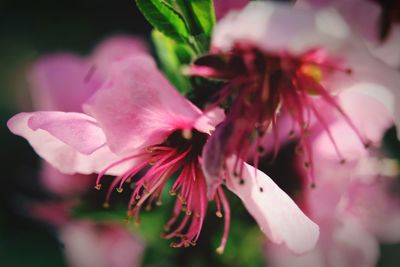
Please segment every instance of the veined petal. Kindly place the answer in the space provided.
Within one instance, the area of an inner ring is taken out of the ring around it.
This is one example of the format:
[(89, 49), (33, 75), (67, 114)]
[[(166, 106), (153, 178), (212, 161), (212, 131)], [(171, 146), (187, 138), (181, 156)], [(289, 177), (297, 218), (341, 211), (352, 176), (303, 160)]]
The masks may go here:
[[(240, 184), (240, 179), (231, 175), (226, 184), (229, 189), (241, 198), (248, 211), (255, 219), (258, 223), (261, 229), (272, 242), (279, 244), (283, 243), (292, 251), (299, 254), (312, 250), (317, 242), (319, 235), (319, 227), (307, 217), (287, 194), (283, 191), (265, 174), (249, 165), (244, 162), (244, 168), (242, 176), (244, 183)], [(233, 165), (235, 161), (231, 159), (228, 165)]]
[[(369, 70), (367, 66), (365, 70), (360, 70), (358, 74), (360, 76), (354, 81), (347, 85), (335, 85), (337, 86), (341, 86), (346, 89), (346, 91), (352, 92), (370, 97), (382, 105), (383, 108), (387, 110), (387, 115), (382, 116), (380, 124), (385, 124), (389, 116), (392, 122), (393, 121), (397, 128), (400, 124), (400, 85), (400, 74), (395, 70), (391, 68), (382, 62), (376, 60), (375, 64), (373, 64)], [(400, 138), (400, 132), (398, 129), (398, 135)]]
[(95, 91), (100, 85), (100, 78), (96, 75), (91, 75), (91, 66), (83, 59), (75, 55), (67, 53), (59, 53), (44, 57), (35, 62), (30, 71), (28, 79), (32, 97), (34, 103), (35, 109), (40, 110), (76, 111), (77, 112), (81, 111), (81, 106)]
[[(104, 147), (105, 138), (100, 129), (93, 123), (93, 119), (83, 114), (74, 113), (52, 112), (40, 112), (36, 113), (20, 113), (11, 118), (8, 122), (8, 127), (12, 132), (25, 138), (39, 155), (60, 171), (67, 174), (72, 174), (76, 173), (89, 174), (95, 172), (100, 172), (107, 165), (118, 160), (118, 157), (111, 152), (106, 145)], [(112, 169), (116, 174), (123, 170)]]
[[(157, 68), (151, 57), (147, 56), (135, 56), (114, 64), (110, 80), (85, 104), (84, 109), (88, 114), (94, 117), (105, 132), (110, 149), (116, 153), (120, 153), (150, 145), (162, 143), (171, 132), (178, 129), (192, 129), (202, 114), (200, 110), (193, 105), (175, 90)], [(210, 130), (198, 127), (198, 131), (207, 132)]]
[(111, 68), (112, 63), (119, 61), (134, 55), (148, 54), (148, 49), (146, 43), (141, 39), (137, 38), (133, 38), (126, 36), (122, 35), (118, 35), (107, 39), (99, 45), (97, 46), (92, 55), (87, 61), (95, 68), (95, 71), (99, 72), (103, 76), (107, 75)]
[(302, 255), (295, 255), (281, 245), (272, 244), (268, 243), (266, 247), (268, 266), (277, 267), (366, 267), (370, 267), (375, 266), (378, 259), (379, 249), (376, 239), (367, 232), (361, 227), (349, 221), (342, 223), (336, 222), (334, 217), (320, 221), (321, 229), (321, 238), (315, 248), (311, 251)]
[(75, 149), (79, 152), (85, 154), (90, 154), (105, 144), (106, 140), (103, 132), (98, 126), (93, 118), (81, 113), (47, 112), (37, 112), (33, 113), (28, 113), (22, 116), (27, 116), (29, 117), (27, 121), (29, 128), (34, 131), (43, 130), (49, 133), (61, 141)]
[[(232, 12), (219, 21), (216, 26), (213, 36), (212, 45), (213, 48), (225, 51), (230, 50), (235, 44), (239, 43), (250, 44), (266, 52), (300, 54), (316, 48), (321, 47), (334, 51), (341, 50), (352, 41), (351, 35), (348, 26), (336, 11), (326, 9), (318, 11), (296, 8), (288, 4), (255, 1), (257, 2), (250, 2), (244, 9), (239, 12)], [(253, 25), (261, 25), (254, 29)]]

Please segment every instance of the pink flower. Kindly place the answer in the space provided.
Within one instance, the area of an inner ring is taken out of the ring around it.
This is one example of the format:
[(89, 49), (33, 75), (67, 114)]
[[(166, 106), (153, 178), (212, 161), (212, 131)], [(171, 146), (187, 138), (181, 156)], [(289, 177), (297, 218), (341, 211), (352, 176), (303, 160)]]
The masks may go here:
[[(305, 163), (309, 170), (310, 178), (314, 181), (313, 172), (314, 167), (311, 144), (308, 137), (310, 125), (317, 123), (331, 136), (328, 126), (330, 122), (319, 105), (340, 114), (365, 147), (369, 147), (371, 142), (366, 135), (350, 118), (350, 114), (344, 111), (334, 96), (343, 91), (351, 92), (356, 91), (377, 99), (397, 125), (400, 112), (397, 103), (399, 95), (400, 74), (372, 56), (362, 41), (353, 35), (350, 28), (337, 12), (330, 10), (315, 11), (297, 8), (288, 5), (269, 2), (252, 2), (240, 12), (232, 12), (217, 23), (212, 40), (212, 54), (197, 60), (191, 70), (192, 74), (226, 80), (226, 84), (216, 95), (216, 99), (210, 107), (231, 103), (226, 119), (216, 130), (205, 149), (205, 158), (210, 160), (204, 166), (206, 176), (217, 177), (223, 168), (224, 160), (234, 153), (240, 158), (247, 158), (254, 144), (262, 149), (262, 139), (269, 130), (275, 137), (279, 135), (278, 116), (282, 109), (287, 111), (293, 122), (293, 129), (298, 131), (303, 152), (306, 156)], [(211, 188), (222, 181), (209, 178), (208, 182)], [(336, 148), (338, 140), (330, 137), (330, 141)], [(256, 152), (254, 159), (256, 167), (259, 156)], [(240, 165), (236, 163), (236, 171), (240, 174)], [(343, 162), (347, 159), (343, 157), (338, 160)], [(253, 28), (255, 24), (263, 26)]]
[[(379, 257), (379, 242), (400, 242), (400, 237), (398, 231), (400, 224), (400, 198), (389, 190), (395, 182), (392, 176), (398, 176), (399, 172), (397, 165), (390, 160), (374, 155), (370, 149), (366, 150), (355, 133), (344, 119), (333, 113), (330, 117), (329, 132), (318, 127), (312, 128), (310, 133), (314, 141), (312, 147), (315, 165), (316, 188), (304, 187), (302, 191), (302, 206), (308, 216), (320, 226), (321, 236), (315, 248), (308, 253), (301, 256), (295, 256), (285, 248), (271, 244), (266, 245), (267, 259), (272, 266), (281, 267), (292, 266), (296, 267), (305, 266), (361, 266), (375, 266)], [(353, 109), (348, 113), (350, 118), (354, 123), (374, 144), (378, 144), (391, 121), (390, 116), (380, 102), (361, 93), (354, 91), (345, 91), (338, 95), (338, 102), (343, 110)], [(338, 162), (338, 153), (347, 159), (345, 163)], [(298, 160), (301, 167), (304, 160), (304, 155), (300, 155)], [(335, 147), (331, 141), (332, 135), (337, 141)]]
[[(89, 99), (93, 93), (97, 91), (103, 83), (112, 63), (135, 54), (143, 54), (147, 53), (146, 45), (140, 40), (121, 35), (109, 38), (96, 47), (92, 55), (84, 58), (70, 53), (55, 53), (39, 58), (32, 66), (28, 76), (29, 87), (33, 101), (33, 105), (36, 110), (55, 110), (67, 112), (81, 112), (83, 103)], [(93, 181), (93, 177), (81, 174), (69, 175), (61, 173), (46, 163), (43, 166), (41, 177), (48, 190), (57, 194), (66, 195), (75, 194), (86, 190)]]
[(96, 224), (89, 222), (82, 221), (66, 224), (61, 230), (61, 240), (63, 241), (65, 248), (66, 259), (69, 265), (73, 267), (130, 267), (141, 266), (141, 260), (144, 247), (141, 241), (139, 240), (130, 233), (117, 225), (106, 225)]
[[(375, 56), (381, 59), (390, 66), (399, 68), (400, 64), (400, 51), (398, 48), (400, 44), (400, 24), (389, 21), (389, 31), (386, 37), (382, 39), (382, 26), (386, 19), (387, 15), (378, 3), (380, 1), (360, 0), (341, 0), (337, 1), (327, 0), (296, 0), (296, 7), (307, 8), (320, 9), (335, 8), (343, 17), (355, 33), (363, 39), (370, 50)], [(397, 9), (394, 5), (392, 8)]]
[(112, 63), (133, 55), (142, 54), (147, 54), (147, 49), (145, 43), (139, 39), (129, 37), (121, 35), (108, 38), (97, 46), (89, 57), (83, 57), (67, 52), (61, 52), (47, 55), (38, 59), (32, 66), (28, 76), (28, 81), (35, 110), (51, 110), (79, 112), (82, 111), (82, 104), (89, 99), (91, 95), (99, 89), (107, 76), (109, 70)]
[[(215, 127), (224, 117), (218, 109), (204, 114), (175, 90), (157, 69), (155, 63), (149, 56), (141, 55), (122, 60), (112, 65), (109, 77), (103, 85), (83, 106), (84, 113), (70, 112), (39, 112), (18, 114), (9, 120), (8, 125), (12, 132), (27, 139), (38, 154), (62, 171), (72, 173), (99, 173), (95, 188), (100, 189), (104, 173), (116, 175), (108, 191), (106, 206), (113, 188), (120, 192), (128, 185), (132, 183), (133, 191), (128, 209), (128, 218), (133, 217), (138, 221), (140, 209), (145, 205), (161, 204), (161, 196), (168, 180), (172, 180), (170, 194), (177, 196), (172, 217), (167, 224), (165, 238), (180, 238), (171, 245), (175, 247), (194, 245), (198, 238), (205, 218), (207, 206), (207, 190), (205, 178), (201, 166), (206, 159), (202, 156), (203, 147)], [(318, 227), (306, 217), (290, 198), (264, 174), (239, 160), (233, 158), (227, 162), (227, 172), (223, 174), (226, 186), (240, 197), (263, 231), (276, 243), (283, 243), (298, 254), (313, 248), (318, 236)], [(216, 205), (216, 215), (225, 219), (224, 234), (218, 252), (222, 253), (227, 241), (230, 217), (230, 210), (222, 187), (218, 186), (213, 197)], [(234, 175), (233, 167), (239, 161), (243, 167), (240, 178)], [(181, 216), (183, 210), (185, 215)]]

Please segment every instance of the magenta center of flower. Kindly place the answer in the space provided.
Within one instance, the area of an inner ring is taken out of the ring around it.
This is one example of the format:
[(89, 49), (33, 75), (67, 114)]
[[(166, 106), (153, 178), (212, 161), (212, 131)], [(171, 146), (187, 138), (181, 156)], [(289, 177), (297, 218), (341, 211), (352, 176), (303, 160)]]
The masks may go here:
[[(243, 159), (248, 159), (249, 155), (253, 153), (253, 163), (257, 168), (259, 158), (263, 152), (262, 140), (266, 133), (272, 133), (274, 151), (275, 155), (280, 147), (278, 117), (283, 109), (289, 114), (293, 123), (291, 135), (298, 134), (300, 143), (299, 152), (304, 153), (305, 157), (304, 166), (309, 169), (310, 177), (313, 181), (313, 160), (311, 150), (311, 143), (308, 137), (309, 130), (312, 120), (316, 120), (327, 132), (336, 151), (340, 162), (345, 162), (329, 129), (327, 120), (317, 106), (314, 99), (319, 98), (327, 106), (340, 113), (366, 146), (370, 143), (361, 134), (337, 103), (335, 98), (324, 85), (326, 78), (335, 73), (346, 75), (352, 75), (352, 71), (342, 66), (339, 60), (329, 59), (321, 50), (313, 50), (298, 56), (287, 54), (271, 54), (260, 51), (253, 47), (237, 45), (231, 52), (223, 55), (213, 55), (200, 58), (192, 68), (191, 74), (226, 80), (226, 84), (217, 93), (211, 107), (220, 105), (226, 108), (228, 115), (223, 127), (229, 128), (228, 135), (224, 134), (223, 146), (225, 150), (225, 157), (234, 154)], [(241, 166), (237, 163), (236, 170), (240, 176)], [(255, 143), (256, 147), (255, 154), (252, 148)]]
[[(134, 165), (114, 179), (107, 193), (105, 206), (108, 206), (111, 193), (115, 187), (118, 192), (123, 192), (124, 184), (129, 183), (133, 191), (129, 202), (128, 213), (128, 220), (133, 217), (135, 221), (139, 223), (139, 214), (142, 207), (146, 205), (146, 209), (150, 209), (153, 204), (162, 205), (162, 195), (169, 191), (170, 196), (175, 196), (176, 200), (172, 216), (165, 226), (166, 233), (164, 237), (168, 239), (173, 238), (180, 238), (180, 241), (171, 243), (171, 246), (176, 247), (195, 245), (200, 233), (206, 213), (207, 207), (206, 186), (204, 176), (200, 166), (200, 158), (202, 149), (209, 135), (193, 130), (176, 130), (170, 134), (163, 143), (149, 147), (139, 154), (132, 155), (110, 165), (99, 174), (96, 185), (97, 190), (101, 188), (100, 182), (105, 173), (116, 166), (134, 161)], [(229, 207), (222, 189), (219, 189), (214, 199), (217, 206), (217, 216), (222, 217), (221, 203), (229, 223)], [(173, 180), (171, 188), (166, 189), (168, 180)], [(225, 247), (227, 229), (221, 244)]]

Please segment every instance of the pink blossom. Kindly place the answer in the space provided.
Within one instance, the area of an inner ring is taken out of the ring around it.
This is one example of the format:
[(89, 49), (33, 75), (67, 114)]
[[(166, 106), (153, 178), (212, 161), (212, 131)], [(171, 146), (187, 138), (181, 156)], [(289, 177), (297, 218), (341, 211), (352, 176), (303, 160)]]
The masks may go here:
[[(139, 221), (139, 212), (144, 205), (161, 204), (161, 196), (167, 181), (173, 179), (172, 175), (176, 174), (169, 194), (177, 196), (172, 217), (167, 224), (165, 238), (180, 238), (171, 245), (175, 247), (194, 245), (199, 237), (206, 213), (207, 205), (207, 192), (206, 181), (201, 167), (206, 160), (202, 156), (203, 147), (216, 125), (224, 118), (219, 108), (204, 113), (178, 93), (161, 74), (157, 69), (155, 63), (149, 56), (140, 55), (124, 59), (112, 65), (108, 78), (103, 85), (83, 106), (84, 113), (72, 112), (39, 112), (18, 114), (9, 120), (8, 125), (12, 132), (27, 139), (38, 154), (62, 171), (72, 173), (99, 173), (95, 188), (100, 189), (104, 173), (116, 175), (108, 191), (105, 206), (109, 206), (109, 199), (113, 189), (120, 192), (126, 188), (125, 184), (132, 184), (133, 190), (128, 208), (128, 217)], [(261, 229), (276, 243), (283, 243), (299, 254), (312, 248), (318, 237), (318, 227), (303, 214), (293, 201), (270, 180), (266, 175), (243, 163), (242, 178), (236, 175), (233, 167), (241, 159), (232, 159), (222, 179), (226, 181), (226, 186), (239, 196), (260, 225)], [(222, 253), (227, 241), (230, 217), (230, 210), (222, 187), (218, 186), (212, 198), (216, 205), (216, 215), (224, 218), (225, 224), (223, 237), (217, 252)], [(183, 210), (185, 215), (181, 216)]]
[(90, 57), (83, 57), (67, 52), (62, 52), (50, 54), (40, 58), (33, 64), (28, 75), (29, 88), (33, 99), (34, 108), (41, 111), (54, 110), (69, 112), (78, 112), (82, 111), (82, 104), (89, 99), (92, 94), (98, 90), (105, 79), (112, 63), (135, 54), (146, 54), (147, 50), (145, 45), (142, 40), (120, 35), (108, 38), (97, 46)]
[[(98, 46), (92, 56), (84, 58), (68, 53), (57, 53), (40, 58), (32, 66), (28, 79), (35, 110), (52, 110), (81, 112), (83, 103), (96, 92), (104, 81), (112, 62), (120, 60), (133, 54), (142, 54), (146, 52), (145, 46), (140, 40), (122, 36), (117, 36), (108, 39)], [(74, 200), (69, 199), (61, 202), (35, 203), (30, 205), (29, 210), (31, 216), (52, 224), (56, 227), (65, 248), (65, 257), (69, 266), (103, 266), (126, 267), (139, 266), (144, 248), (143, 242), (119, 225), (109, 225), (72, 220), (70, 216), (70, 210), (78, 203)], [(87, 190), (93, 183), (96, 178), (92, 175), (77, 174), (71, 175), (62, 173), (44, 161), (40, 176), (47, 189), (56, 194), (63, 196), (74, 196)]]
[(102, 267), (130, 267), (141, 266), (141, 260), (144, 247), (141, 241), (125, 230), (118, 225), (106, 225), (96, 224), (89, 222), (80, 221), (67, 224), (61, 229), (61, 239), (65, 247), (65, 253), (68, 264), (73, 267), (91, 267), (95, 266)]
[(327, 0), (296, 0), (296, 6), (302, 8), (324, 9), (333, 8), (341, 14), (355, 33), (365, 40), (366, 44), (372, 53), (389, 65), (398, 68), (400, 65), (400, 49), (398, 49), (400, 42), (400, 26), (397, 22), (390, 25), (390, 31), (385, 39), (381, 40), (381, 28), (384, 14), (382, 9), (376, 1), (364, 0), (341, 0), (337, 1)]
[[(36, 110), (55, 110), (67, 112), (81, 112), (83, 103), (89, 99), (91, 95), (99, 89), (105, 78), (112, 63), (134, 54), (143, 54), (147, 52), (145, 44), (140, 40), (120, 35), (109, 38), (96, 47), (92, 55), (88, 57), (83, 57), (70, 53), (55, 53), (39, 58), (32, 66), (29, 73), (28, 78), (29, 87), (33, 101), (33, 105)], [(44, 183), (48, 190), (57, 194), (64, 195), (72, 195), (86, 190), (93, 181), (93, 177), (88, 175), (79, 174), (71, 175), (63, 174), (44, 162), (41, 176)]]
[[(394, 177), (399, 175), (397, 164), (390, 160), (372, 153), (371, 149), (365, 149), (356, 134), (344, 119), (337, 114), (331, 113), (328, 127), (329, 131), (324, 130), (319, 127), (313, 127), (310, 135), (313, 139), (312, 147), (315, 166), (316, 188), (311, 188), (307, 186), (303, 188), (301, 205), (309, 217), (320, 226), (320, 238), (315, 248), (308, 253), (301, 256), (295, 256), (285, 248), (271, 244), (266, 244), (267, 259), (271, 265), (279, 267), (295, 266), (375, 266), (379, 257), (379, 242), (399, 242), (400, 238), (398, 230), (400, 226), (400, 198), (390, 191), (390, 187), (395, 183)], [(343, 110), (353, 109), (348, 113), (350, 118), (361, 131), (377, 146), (392, 119), (379, 101), (364, 94), (356, 91), (345, 91), (337, 96), (338, 102)], [(300, 168), (304, 171), (303, 167), (304, 155), (300, 155), (298, 160)], [(337, 160), (339, 156), (347, 159), (342, 163)], [(334, 137), (335, 143), (331, 141), (330, 135)], [(329, 109), (324, 110), (329, 113)]]
[[(337, 142), (328, 129), (329, 119), (316, 102), (322, 102), (323, 107), (340, 114), (357, 138), (364, 147), (369, 147), (372, 141), (369, 135), (374, 129), (369, 126), (367, 134), (350, 119), (350, 115), (335, 98), (336, 94), (343, 92), (359, 92), (382, 103), (384, 112), (390, 115), (391, 121), (397, 124), (400, 113), (398, 106), (400, 74), (370, 54), (363, 41), (353, 34), (345, 20), (334, 10), (312, 10), (297, 8), (289, 5), (269, 2), (252, 2), (240, 12), (232, 12), (217, 23), (213, 36), (211, 54), (197, 60), (191, 70), (192, 74), (225, 80), (226, 84), (216, 95), (217, 100), (211, 103), (211, 107), (233, 100), (225, 121), (219, 125), (205, 149), (204, 156), (209, 162), (204, 165), (206, 176), (214, 177), (223, 170), (224, 161), (229, 155), (236, 154), (240, 158), (247, 158), (252, 145), (262, 148), (262, 139), (269, 130), (277, 139), (279, 134), (277, 117), (282, 109), (287, 111), (293, 122), (293, 128), (298, 130), (301, 145), (306, 157), (305, 164), (309, 169), (310, 179), (314, 181), (313, 172), (314, 167), (311, 144), (308, 137), (309, 128), (316, 123), (325, 130), (332, 145), (337, 149)], [(208, 183), (211, 189), (222, 181), (209, 178)], [(259, 155), (255, 154), (254, 160), (256, 167)], [(240, 174), (240, 168), (238, 164), (236, 171)], [(346, 158), (342, 157), (338, 160), (344, 162)], [(385, 126), (391, 126), (383, 119)], [(254, 28), (254, 24), (263, 26)]]

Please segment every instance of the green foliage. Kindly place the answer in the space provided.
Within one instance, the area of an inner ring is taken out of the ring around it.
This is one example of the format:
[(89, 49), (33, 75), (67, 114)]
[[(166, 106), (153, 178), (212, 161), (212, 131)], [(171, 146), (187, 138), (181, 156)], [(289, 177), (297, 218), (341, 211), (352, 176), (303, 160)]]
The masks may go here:
[(167, 1), (155, 0), (136, 0), (136, 4), (140, 10), (146, 18), (153, 26), (161, 32), (168, 36), (177, 41), (184, 41), (189, 39), (190, 34), (184, 19), (180, 13), (170, 5), (165, 2)]
[(192, 91), (194, 85), (184, 74), (182, 70), (196, 58), (208, 51), (212, 32), (216, 20), (213, 2), (212, 0), (196, 0), (192, 1), (182, 0), (136, 0), (136, 4), (145, 17), (152, 25), (155, 28), (152, 33), (152, 38), (159, 63), (159, 66), (170, 81), (182, 94), (187, 95)]
[(198, 54), (206, 52), (209, 46), (211, 33), (215, 23), (215, 14), (212, 0), (198, 0), (194, 1), (180, 0), (136, 0), (136, 3), (140, 10), (153, 27), (157, 30), (178, 43), (189, 45)]
[(197, 24), (202, 28), (202, 32), (205, 36), (210, 37), (212, 31), (215, 24), (215, 13), (214, 8), (213, 1), (209, 0), (196, 0), (192, 1), (188, 1), (190, 4)]

